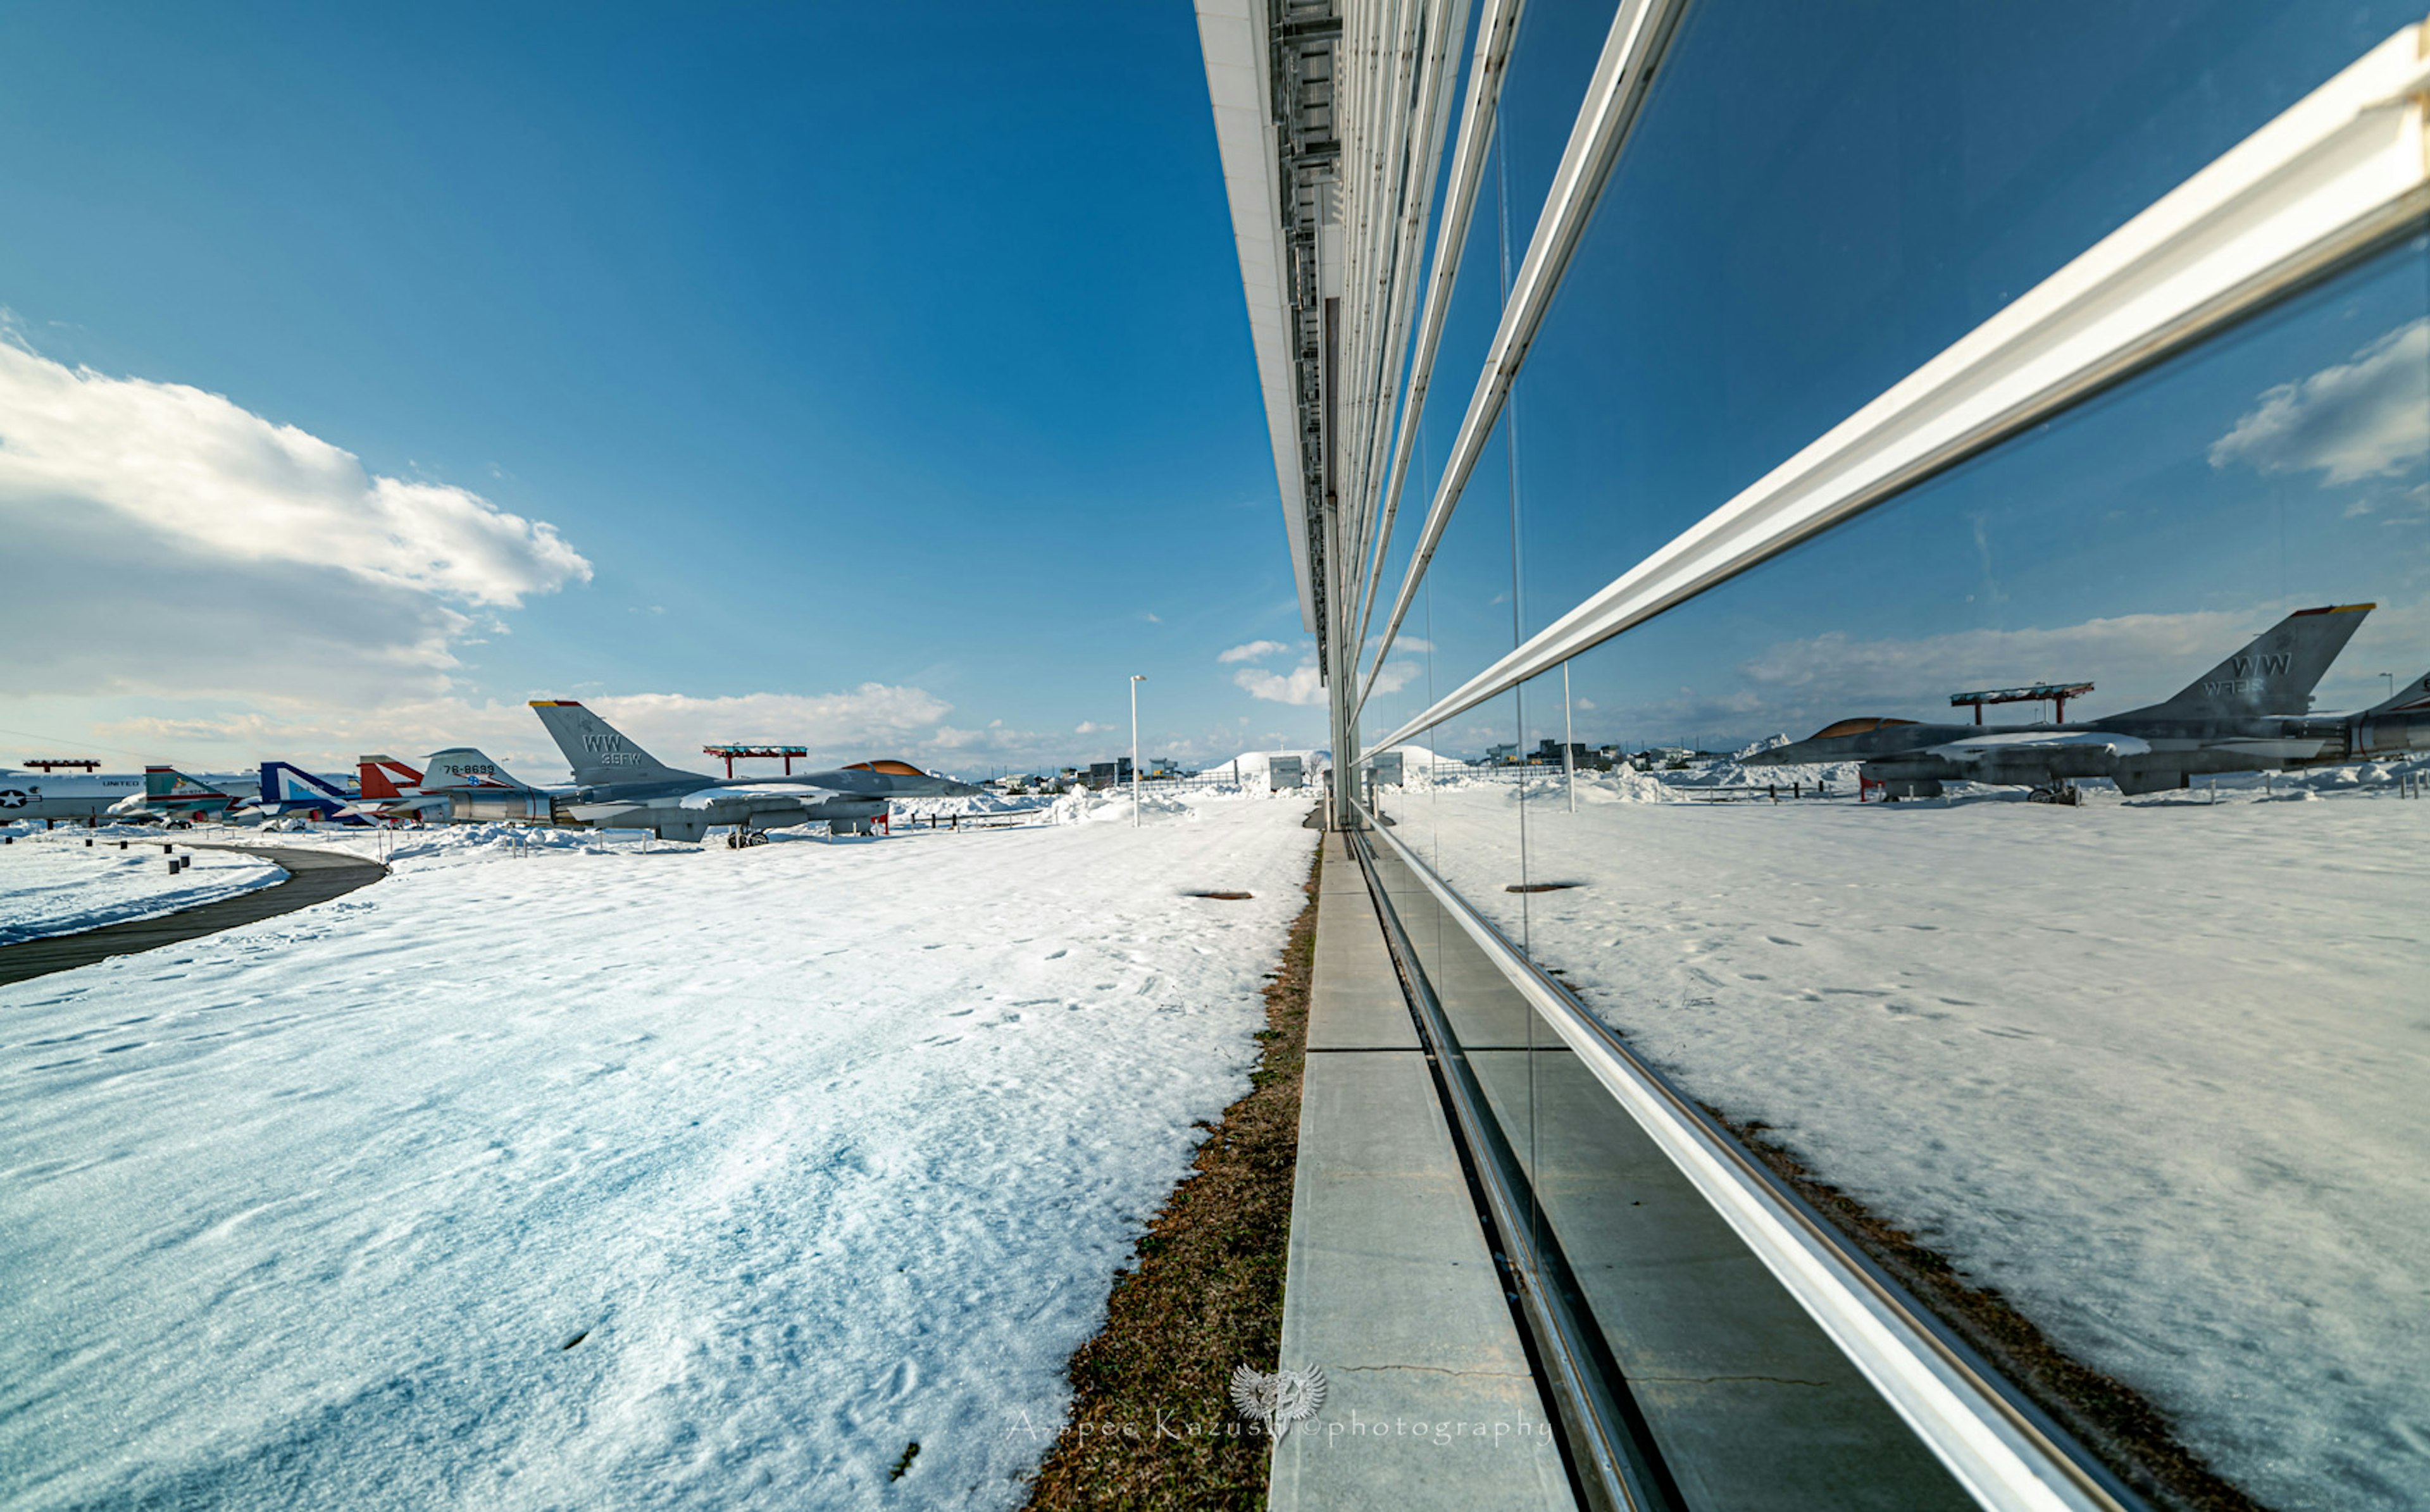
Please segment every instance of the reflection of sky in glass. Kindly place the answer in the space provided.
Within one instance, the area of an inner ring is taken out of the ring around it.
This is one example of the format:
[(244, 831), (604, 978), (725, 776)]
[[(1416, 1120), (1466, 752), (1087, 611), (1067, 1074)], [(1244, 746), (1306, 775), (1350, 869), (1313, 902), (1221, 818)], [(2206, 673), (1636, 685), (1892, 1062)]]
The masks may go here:
[[(2347, 710), (2378, 701), (2382, 670), (2403, 677), (2430, 666), (2430, 257), (2417, 241), (1574, 660), (1573, 691), (1595, 706), (1581, 717), (1580, 739), (1657, 740), (1698, 734), (1737, 740), (1782, 731), (1798, 737), (1845, 715), (1952, 718), (1945, 697), (1956, 690), (2061, 678), (2096, 680), (2100, 690), (2073, 712), (2090, 716), (2165, 697), (2291, 607), (2368, 601), (2381, 605), (2322, 685), (2316, 707)], [(1531, 543), (1545, 527), (1533, 493), (1524, 524)]]
[(2258, 127), (2420, 11), (2406, 1), (2334, 7), (1946, 6), (1926, 8), (1740, 4), (1691, 8), (1522, 377), (1522, 471), (1530, 553), (1525, 627), (1531, 633), (1827, 429)]
[(1532, 235), (1608, 34), (1617, 7), (1613, 0), (1562, 0), (1558, 3), (1527, 4), (1513, 42), (1502, 99), (1500, 128), (1506, 144), (1510, 238), (1514, 268)]

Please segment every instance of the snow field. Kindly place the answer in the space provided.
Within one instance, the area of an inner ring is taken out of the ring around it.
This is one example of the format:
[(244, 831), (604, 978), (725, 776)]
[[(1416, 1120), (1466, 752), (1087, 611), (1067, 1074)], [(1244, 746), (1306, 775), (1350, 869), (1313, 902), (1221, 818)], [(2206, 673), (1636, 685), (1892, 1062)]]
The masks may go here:
[[(905, 834), (873, 843), (526, 849), (465, 829), (430, 832), (385, 881), (339, 902), (181, 946), (0, 989), (0, 1373), (10, 1404), (0, 1465), (13, 1505), (834, 1507), (1012, 1505), (1063, 1415), (1063, 1361), (1100, 1322), (1110, 1275), (1256, 1058), (1262, 974), (1273, 969), (1313, 848), (1301, 804), (1203, 803), (1198, 822)], [(1245, 904), (1181, 897), (1207, 886), (1253, 890)], [(912, 1439), (922, 1452), (899, 1484), (887, 1475)]]
[(283, 880), (287, 873), (266, 860), (218, 851), (191, 851), (179, 843), (175, 855), (191, 857), (188, 868), (173, 875), (157, 837), (131, 840), (122, 853), (114, 837), (86, 847), (86, 831), (54, 830), (46, 839), (39, 824), (11, 827), (12, 843), (0, 847), (0, 945), (163, 914), (232, 896)]
[[(2006, 801), (1896, 805), (1588, 803), (1568, 814), (1556, 778), (1525, 802), (1524, 857), (1509, 783), (1412, 791), (1396, 832), (1692, 1093), (1739, 1119), (1761, 1119), (1814, 1170), (2001, 1290), (2063, 1347), (2145, 1391), (2219, 1470), (2270, 1504), (2353, 1508), (2430, 1504), (2430, 1304), (2420, 1250), (2430, 1218), (2430, 1004), (2422, 903), (2430, 897), (2430, 806), (2319, 773), (2264, 802), (2261, 786), (2059, 808)], [(1586, 884), (1533, 896), (1503, 890), (1523, 878)]]

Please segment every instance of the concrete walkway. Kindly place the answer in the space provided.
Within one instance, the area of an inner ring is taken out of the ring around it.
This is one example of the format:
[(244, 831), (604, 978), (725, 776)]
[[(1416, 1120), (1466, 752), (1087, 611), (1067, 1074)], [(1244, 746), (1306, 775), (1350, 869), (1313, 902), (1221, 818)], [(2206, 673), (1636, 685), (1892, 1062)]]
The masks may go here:
[(1322, 1369), (1329, 1386), (1322, 1409), (1276, 1446), (1269, 1499), (1275, 1510), (1573, 1508), (1566, 1474), (1481, 1227), (1366, 885), (1337, 834), (1325, 835), (1280, 1363), (1288, 1370)]
[(0, 947), (0, 985), (76, 968), (113, 956), (152, 950), (290, 912), (335, 898), (386, 876), (388, 869), (379, 863), (341, 853), (270, 847), (188, 846), (191, 849), (236, 850), (270, 860), (289, 873), (287, 880), (230, 898), (167, 914)]

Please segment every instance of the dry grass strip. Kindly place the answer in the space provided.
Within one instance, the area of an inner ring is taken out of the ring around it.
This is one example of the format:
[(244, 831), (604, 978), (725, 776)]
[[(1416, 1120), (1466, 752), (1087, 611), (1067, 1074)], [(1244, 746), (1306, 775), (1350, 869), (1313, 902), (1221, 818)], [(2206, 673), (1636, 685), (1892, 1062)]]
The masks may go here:
[(1278, 1355), (1312, 963), (1318, 875), (1313, 868), (1305, 888), (1307, 903), (1290, 931), (1280, 968), (1266, 989), (1265, 1047), (1248, 1094), (1229, 1107), (1197, 1153), (1191, 1176), (1179, 1185), (1139, 1245), (1137, 1266), (1116, 1273), (1106, 1328), (1072, 1357), (1067, 1373), (1075, 1394), (1070, 1418), (1038, 1474), (1027, 1506), (1040, 1509), (1258, 1508), (1264, 1505), (1268, 1442), (1231, 1411), (1227, 1392), (1231, 1373), (1240, 1363), (1273, 1371)]

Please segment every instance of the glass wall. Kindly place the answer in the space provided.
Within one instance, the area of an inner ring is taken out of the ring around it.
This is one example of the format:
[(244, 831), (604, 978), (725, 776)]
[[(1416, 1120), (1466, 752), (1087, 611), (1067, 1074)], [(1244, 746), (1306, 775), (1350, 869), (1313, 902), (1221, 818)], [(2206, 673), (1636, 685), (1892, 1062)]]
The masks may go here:
[[(1374, 789), (1374, 873), (1459, 1074), (1471, 1079), (1515, 1174), (1527, 1230), (1685, 1506), (1963, 1505), (1967, 1500), (1845, 1357), (1775, 1284), (1525, 989), (1533, 973), (1612, 1037), (2124, 1487), (2164, 1504), (2372, 1506), (2430, 1504), (2430, 1316), (2415, 1250), (2430, 1221), (2430, 1021), (2421, 1011), (2430, 872), (2430, 251), (2418, 227), (2348, 258), (2256, 313), (1625, 632), (1402, 739), (1399, 782)], [(1361, 721), (1370, 741), (1403, 727), (2418, 16), (2400, 7), (1830, 7), (1691, 8)], [(1514, 126), (1522, 65), (1558, 53), (1574, 71), (1609, 20), (1531, 6), (1505, 120), (1510, 223), (1531, 228), (1568, 119)], [(1474, 380), (1445, 350), (1433, 465)]]

